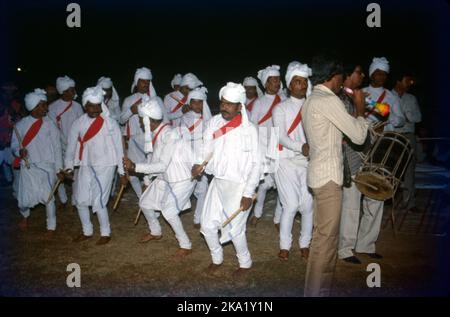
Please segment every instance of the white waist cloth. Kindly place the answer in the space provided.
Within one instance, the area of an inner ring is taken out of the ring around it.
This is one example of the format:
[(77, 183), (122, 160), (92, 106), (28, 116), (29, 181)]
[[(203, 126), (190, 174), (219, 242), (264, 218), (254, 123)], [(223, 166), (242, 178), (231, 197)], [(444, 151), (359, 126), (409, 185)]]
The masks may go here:
[(243, 195), (245, 184), (216, 178), (214, 178), (210, 184), (205, 200), (201, 218), (201, 228), (214, 229), (218, 228), (221, 232), (220, 243), (225, 243), (233, 239), (233, 238), (246, 230), (246, 223), (250, 209), (240, 213), (227, 225), (222, 229), (222, 225), (230, 216), (240, 208), (240, 203)]
[(55, 164), (51, 163), (42, 163), (31, 163), (29, 169), (24, 166), (21, 166), (19, 181), (19, 187), (17, 199), (19, 208), (31, 208), (40, 203), (45, 204), (47, 201), (52, 188), (56, 180), (56, 173)]

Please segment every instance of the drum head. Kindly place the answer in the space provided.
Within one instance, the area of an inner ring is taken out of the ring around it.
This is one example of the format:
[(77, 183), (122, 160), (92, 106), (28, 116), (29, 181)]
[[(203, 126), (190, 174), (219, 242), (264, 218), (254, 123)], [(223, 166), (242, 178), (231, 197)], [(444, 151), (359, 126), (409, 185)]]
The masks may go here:
[(362, 193), (371, 199), (383, 201), (392, 198), (393, 194), (393, 188), (387, 179), (381, 176), (374, 173), (366, 172), (359, 172), (355, 177), (355, 182), (358, 189)]

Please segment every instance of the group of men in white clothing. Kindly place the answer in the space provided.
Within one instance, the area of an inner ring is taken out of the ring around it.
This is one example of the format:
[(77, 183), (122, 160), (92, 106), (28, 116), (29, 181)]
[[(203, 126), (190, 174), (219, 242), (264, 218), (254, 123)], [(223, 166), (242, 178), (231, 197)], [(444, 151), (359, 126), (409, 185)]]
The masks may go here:
[[(55, 194), (64, 205), (69, 203), (67, 191), (71, 188), (71, 203), (77, 210), (81, 225), (81, 233), (72, 240), (78, 243), (93, 238), (94, 232), (90, 210), (97, 215), (100, 228), (100, 238), (96, 244), (103, 245), (111, 241), (111, 229), (108, 213), (108, 204), (117, 182), (124, 186), (129, 182), (139, 202), (139, 207), (148, 224), (148, 230), (140, 240), (141, 244), (160, 240), (163, 234), (159, 218), (161, 214), (171, 227), (179, 245), (173, 258), (182, 259), (192, 253), (192, 244), (180, 218), (180, 213), (191, 207), (191, 196), (197, 198), (192, 223), (202, 234), (210, 251), (212, 261), (207, 271), (212, 273), (220, 268), (224, 260), (222, 244), (232, 241), (239, 264), (236, 275), (243, 275), (253, 266), (246, 235), (247, 221), (253, 207), (250, 224), (256, 227), (262, 216), (266, 193), (275, 188), (278, 194), (273, 220), (279, 234), (279, 260), (288, 261), (292, 247), (294, 220), (298, 212), (301, 218), (299, 241), (300, 256), (308, 262), (312, 240), (319, 244), (317, 225), (320, 210), (313, 206), (317, 188), (326, 183), (328, 174), (322, 177), (313, 161), (314, 174), (310, 173), (310, 152), (317, 153), (316, 144), (312, 149), (308, 139), (320, 140), (305, 128), (305, 106), (312, 94), (320, 95), (321, 85), (312, 87), (313, 70), (307, 65), (294, 60), (287, 67), (284, 78), (287, 87), (283, 89), (279, 65), (271, 65), (259, 71), (256, 78), (246, 77), (242, 83), (227, 82), (219, 91), (220, 113), (212, 115), (207, 99), (207, 89), (194, 73), (176, 74), (171, 82), (172, 91), (161, 99), (156, 92), (151, 70), (145, 67), (136, 69), (130, 94), (121, 104), (112, 80), (107, 77), (100, 77), (95, 85), (83, 91), (81, 106), (76, 100), (75, 81), (67, 76), (57, 78), (56, 85), (60, 98), (47, 106), (46, 92), (38, 88), (26, 95), (25, 102), (29, 115), (17, 123), (12, 139), (12, 150), (20, 164), (17, 201), (23, 218), (20, 227), (26, 229), (31, 208), (39, 204), (45, 204), (47, 215), (47, 238), (53, 238), (56, 228)], [(339, 245), (333, 245), (340, 258), (352, 263), (359, 263), (352, 251), (370, 254), (375, 258), (380, 258), (375, 249), (384, 203), (364, 197), (362, 224), (359, 220), (361, 194), (352, 183), (350, 188), (344, 188), (340, 226)], [(391, 112), (384, 130), (392, 131), (404, 125), (405, 121), (398, 97), (384, 88), (389, 66), (386, 58), (374, 58), (369, 70), (371, 85), (363, 89), (371, 98), (390, 104)], [(308, 295), (324, 295), (320, 290), (328, 279), (319, 275), (333, 256), (326, 258), (316, 252), (308, 283)], [(355, 65), (343, 85), (357, 91), (363, 78), (361, 65)], [(367, 130), (368, 123), (359, 117), (354, 129)], [(364, 136), (350, 134), (348, 143), (360, 141)], [(349, 98), (346, 116), (351, 117), (353, 100)], [(315, 120), (315, 115), (309, 110), (307, 120)], [(342, 173), (342, 163), (332, 175)], [(330, 178), (340, 187), (339, 178)], [(73, 180), (72, 187), (66, 185)]]

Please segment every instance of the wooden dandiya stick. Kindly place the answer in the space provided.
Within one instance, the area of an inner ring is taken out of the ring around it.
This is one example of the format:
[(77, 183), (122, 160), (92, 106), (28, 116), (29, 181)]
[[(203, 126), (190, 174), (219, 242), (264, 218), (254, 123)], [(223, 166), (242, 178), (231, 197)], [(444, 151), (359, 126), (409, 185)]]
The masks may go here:
[[(213, 155), (213, 153), (210, 153), (206, 159), (202, 162), (200, 166), (202, 167), (202, 168), (200, 175), (203, 172), (206, 166), (211, 159)], [(194, 177), (191, 177), (191, 181), (194, 180)]]
[[(48, 204), (54, 196), (56, 192), (57, 188), (58, 188), (62, 181), (58, 178), (58, 179), (55, 183), (51, 191), (47, 200), (46, 204)], [(62, 172), (64, 173), (69, 173), (73, 170), (69, 169), (64, 171)]]
[[(241, 207), (236, 211), (222, 224), (222, 228), (223, 228), (227, 225), (236, 217), (243, 211), (244, 211), (242, 207)], [(257, 197), (256, 193), (252, 198), (252, 202), (253, 204)]]
[(134, 225), (138, 225), (137, 224), (139, 220), (139, 218), (142, 212), (142, 209), (140, 208), (135, 219), (134, 224)]
[[(19, 143), (20, 149), (24, 149), (22, 142), (22, 139), (15, 125), (13, 125), (13, 128)], [(29, 170), (30, 166), (28, 159), (25, 156), (23, 159), (22, 157), (23, 161), (24, 159), (25, 165)]]
[[(126, 187), (126, 185), (121, 184), (120, 188), (113, 206), (113, 211), (116, 211), (119, 203), (123, 195), (123, 193)], [(122, 143), (124, 155), (124, 158), (127, 158), (127, 156), (125, 148), (125, 141), (123, 136), (122, 139)], [(125, 175), (126, 176), (128, 180), (129, 178), (129, 174), (127, 169), (125, 168), (124, 167)]]

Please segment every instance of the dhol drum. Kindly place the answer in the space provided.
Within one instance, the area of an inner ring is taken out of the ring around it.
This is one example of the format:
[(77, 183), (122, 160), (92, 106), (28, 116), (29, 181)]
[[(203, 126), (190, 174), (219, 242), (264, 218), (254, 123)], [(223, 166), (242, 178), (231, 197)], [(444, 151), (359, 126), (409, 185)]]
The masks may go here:
[(410, 143), (408, 139), (402, 135), (394, 132), (384, 132), (377, 139), (365, 157), (361, 169), (356, 175), (354, 180), (358, 189), (365, 195), (370, 198), (383, 201), (393, 197), (400, 183), (412, 155), (412, 151)]

